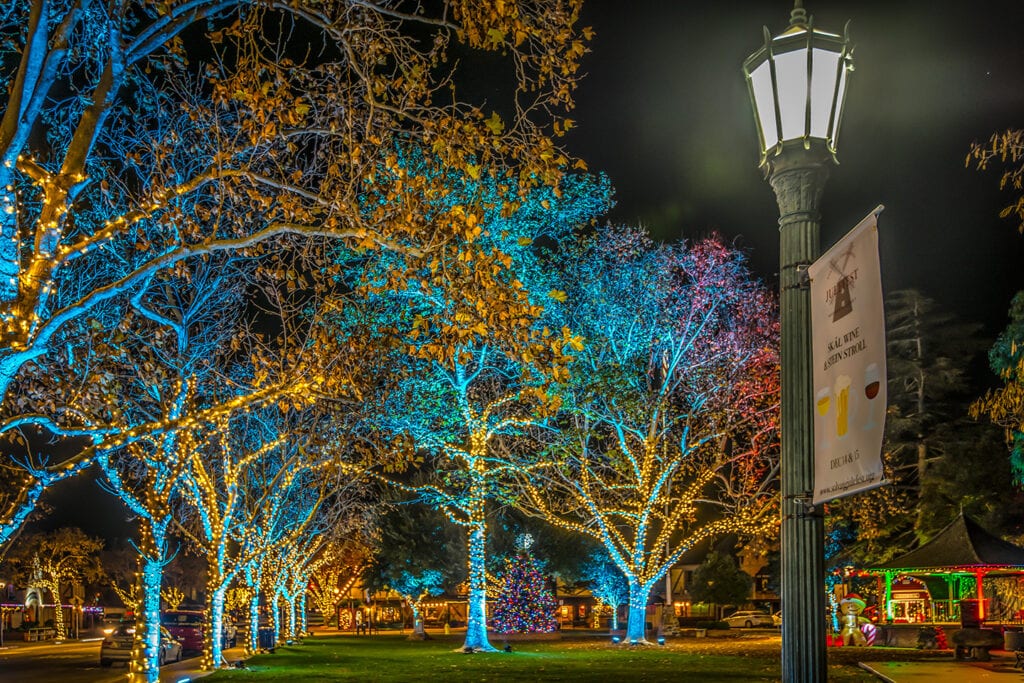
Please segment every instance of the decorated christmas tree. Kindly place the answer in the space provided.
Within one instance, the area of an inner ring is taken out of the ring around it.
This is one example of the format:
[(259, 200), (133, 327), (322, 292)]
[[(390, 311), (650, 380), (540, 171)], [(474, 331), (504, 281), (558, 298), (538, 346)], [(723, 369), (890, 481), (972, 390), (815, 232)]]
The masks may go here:
[(495, 631), (499, 633), (523, 633), (554, 632), (557, 627), (556, 615), (557, 603), (552, 593), (548, 588), (538, 562), (529, 551), (530, 539), (525, 535), (520, 541), (520, 550), (516, 556), (506, 560), (502, 585), (492, 620)]

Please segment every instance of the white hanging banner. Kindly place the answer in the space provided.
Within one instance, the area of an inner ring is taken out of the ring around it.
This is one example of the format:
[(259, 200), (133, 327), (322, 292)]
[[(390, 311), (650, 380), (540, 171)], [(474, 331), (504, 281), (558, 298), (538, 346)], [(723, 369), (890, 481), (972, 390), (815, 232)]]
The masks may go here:
[(815, 468), (813, 503), (823, 502), (873, 488), (884, 483), (881, 455), (887, 402), (886, 353), (884, 315), (878, 248), (877, 220), (881, 205), (809, 267), (812, 327), (814, 451)]

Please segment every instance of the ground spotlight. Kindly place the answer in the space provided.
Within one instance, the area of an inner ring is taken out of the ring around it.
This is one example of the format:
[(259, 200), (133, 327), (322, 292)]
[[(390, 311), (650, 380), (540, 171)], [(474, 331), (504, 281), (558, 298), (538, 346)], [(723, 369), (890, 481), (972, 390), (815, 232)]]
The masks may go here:
[(665, 644), (665, 638), (663, 637), (657, 637), (657, 642), (659, 646), (664, 646)]
[(506, 644), (504, 647), (504, 652), (509, 653), (510, 653), (514, 650), (510, 644)]
[(613, 636), (612, 638), (612, 642), (615, 644), (617, 644), (620, 642), (620, 638), (617, 636)]

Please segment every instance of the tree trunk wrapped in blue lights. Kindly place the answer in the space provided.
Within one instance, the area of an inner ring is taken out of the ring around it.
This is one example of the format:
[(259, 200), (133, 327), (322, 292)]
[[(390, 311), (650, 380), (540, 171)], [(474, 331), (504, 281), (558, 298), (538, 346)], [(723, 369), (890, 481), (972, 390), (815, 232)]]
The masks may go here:
[(481, 491), (470, 506), (471, 523), (468, 527), (469, 561), (469, 586), (467, 628), (464, 647), (480, 652), (497, 651), (489, 642), (487, 634), (486, 594), (486, 521), (484, 509), (484, 499)]
[(204, 651), (209, 653), (209, 661), (203, 663), (203, 668), (208, 670), (220, 666), (223, 658), (223, 644), (224, 600), (227, 586), (220, 585), (212, 590), (209, 600), (210, 607), (208, 628), (204, 631)]
[(275, 585), (271, 588), (270, 595), (268, 601), (271, 613), (271, 627), (273, 631), (272, 642), (275, 644), (281, 640), (281, 610), (282, 594), (279, 586)]
[(635, 643), (646, 642), (646, 610), (651, 584), (643, 585), (636, 581), (629, 581), (629, 588), (630, 596), (628, 604), (628, 612), (626, 632), (626, 642), (631, 644)]
[(140, 611), (136, 619), (135, 649), (129, 666), (135, 680), (144, 680), (148, 683), (159, 683), (160, 617), (160, 591), (163, 573), (163, 568), (167, 561), (166, 554), (166, 532), (171, 519), (168, 515), (143, 527), (141, 532), (140, 553), (140, 576), (141, 588)]

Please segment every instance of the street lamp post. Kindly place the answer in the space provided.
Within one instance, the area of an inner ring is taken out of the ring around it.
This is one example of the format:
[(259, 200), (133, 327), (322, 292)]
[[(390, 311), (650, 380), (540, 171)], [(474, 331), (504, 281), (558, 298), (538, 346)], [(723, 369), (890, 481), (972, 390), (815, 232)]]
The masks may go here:
[(818, 30), (797, 0), (787, 30), (773, 38), (765, 27), (765, 44), (745, 61), (743, 68), (752, 100), (760, 143), (761, 164), (775, 193), (780, 212), (781, 395), (781, 520), (782, 680), (788, 683), (808, 683), (827, 680), (822, 512), (811, 504), (814, 468), (813, 404), (810, 301), (806, 269), (819, 255), (819, 201), (834, 157), (848, 74), (852, 67), (847, 37)]

